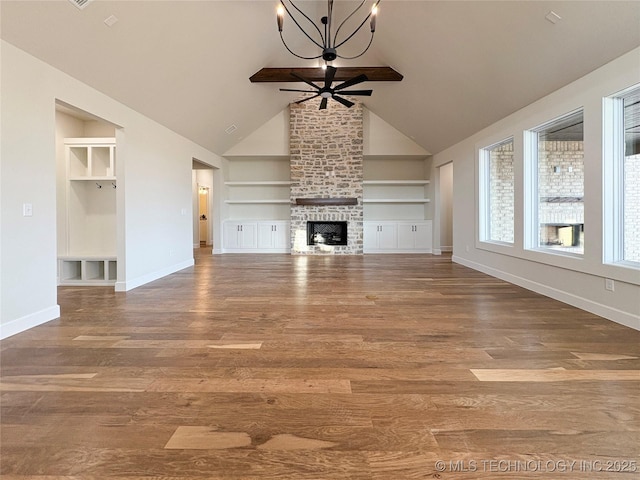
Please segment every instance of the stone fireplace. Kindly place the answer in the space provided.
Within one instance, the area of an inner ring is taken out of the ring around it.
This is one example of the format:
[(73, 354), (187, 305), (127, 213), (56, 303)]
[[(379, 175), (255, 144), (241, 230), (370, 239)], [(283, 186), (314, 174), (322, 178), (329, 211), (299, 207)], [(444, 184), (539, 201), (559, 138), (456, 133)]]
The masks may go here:
[[(290, 105), (291, 218), (291, 254), (363, 254), (363, 107), (359, 102), (349, 109), (332, 101), (326, 110), (318, 110), (319, 100)], [(322, 242), (310, 245), (308, 241), (309, 236), (307, 228), (308, 222), (344, 222), (347, 232), (346, 244), (341, 244)]]

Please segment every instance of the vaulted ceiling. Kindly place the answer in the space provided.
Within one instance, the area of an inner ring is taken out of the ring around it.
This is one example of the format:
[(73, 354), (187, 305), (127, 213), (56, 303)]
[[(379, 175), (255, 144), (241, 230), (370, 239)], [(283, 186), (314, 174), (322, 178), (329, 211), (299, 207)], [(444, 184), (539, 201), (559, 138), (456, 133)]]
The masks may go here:
[[(220, 155), (297, 99), (296, 94), (279, 92), (277, 88), (304, 84), (250, 83), (248, 78), (263, 67), (292, 67), (317, 66), (319, 62), (296, 59), (285, 50), (277, 33), (275, 11), (278, 0), (234, 1), (131, 1), (93, 0), (81, 11), (67, 0), (26, 1), (0, 0), (2, 38)], [(356, 60), (334, 62), (335, 66), (390, 66), (405, 76), (402, 82), (363, 83), (359, 88), (374, 88), (373, 96), (362, 99), (365, 106), (434, 154), (640, 45), (640, 3), (636, 1), (418, 1), (382, 0), (373, 45), (366, 55)], [(301, 53), (317, 54), (287, 22), (284, 34)], [(327, 1), (301, 1), (302, 8), (318, 21)], [(344, 8), (358, 3), (336, 0), (336, 13), (339, 17)], [(555, 25), (544, 18), (552, 10), (562, 18)], [(109, 28), (103, 21), (113, 14), (119, 21)], [(232, 124), (238, 127), (231, 135), (224, 131)], [(333, 102), (329, 108), (345, 108)], [(365, 40), (353, 38), (354, 45)]]

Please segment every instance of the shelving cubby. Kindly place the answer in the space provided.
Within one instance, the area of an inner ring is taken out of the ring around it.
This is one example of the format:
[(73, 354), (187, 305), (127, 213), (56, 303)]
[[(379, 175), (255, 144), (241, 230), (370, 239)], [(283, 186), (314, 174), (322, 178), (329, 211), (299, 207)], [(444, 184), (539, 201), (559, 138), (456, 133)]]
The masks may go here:
[(113, 285), (116, 280), (117, 274), (117, 262), (116, 257), (100, 256), (91, 256), (83, 255), (77, 256), (70, 255), (58, 257), (59, 265), (59, 285), (63, 286), (82, 285)]

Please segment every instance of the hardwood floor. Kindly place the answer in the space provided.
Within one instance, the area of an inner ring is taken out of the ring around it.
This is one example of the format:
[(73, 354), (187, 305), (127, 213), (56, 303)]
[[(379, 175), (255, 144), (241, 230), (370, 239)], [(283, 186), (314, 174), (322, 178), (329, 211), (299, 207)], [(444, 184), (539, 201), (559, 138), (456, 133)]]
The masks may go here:
[(1, 342), (1, 477), (6, 480), (151, 479), (178, 480), (239, 479), (579, 479), (640, 478), (640, 333), (453, 263), (448, 256), (415, 255), (298, 257), (285, 255), (208, 255), (197, 249), (195, 266), (124, 294), (102, 287), (60, 287), (61, 318)]

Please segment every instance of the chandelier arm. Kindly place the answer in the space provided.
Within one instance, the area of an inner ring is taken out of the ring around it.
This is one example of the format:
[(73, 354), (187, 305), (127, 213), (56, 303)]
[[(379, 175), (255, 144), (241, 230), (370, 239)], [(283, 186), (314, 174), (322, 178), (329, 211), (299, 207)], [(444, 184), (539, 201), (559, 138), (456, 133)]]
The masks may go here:
[(359, 6), (357, 6), (353, 12), (343, 20), (343, 21), (339, 26), (336, 31), (333, 40), (333, 44), (335, 45), (337, 41), (337, 37), (340, 30), (345, 23), (363, 6), (366, 1), (367, 0), (362, 0), (362, 1)]
[(352, 60), (360, 57), (366, 53), (371, 45), (373, 40), (374, 34), (372, 33), (368, 44), (364, 50), (359, 54), (355, 56), (347, 57), (339, 55), (337, 55), (339, 58), (348, 60)]
[(315, 56), (311, 57), (307, 57), (299, 55), (292, 51), (289, 47), (284, 40), (282, 33), (281, 31), (280, 33), (280, 37), (285, 48), (293, 55), (299, 58), (307, 60), (311, 60), (320, 58), (322, 55)]
[[(359, 32), (359, 31), (370, 18), (371, 17), (371, 13), (370, 12), (367, 16), (359, 26), (344, 40), (340, 43), (334, 46), (333, 48), (337, 49), (338, 48), (351, 39), (355, 34)], [(373, 33), (372, 31), (372, 37), (374, 32)]]
[[(320, 44), (316, 41), (304, 30), (296, 19), (291, 13), (287, 7), (286, 3), (282, 0), (281, 3), (292, 20), (303, 34), (313, 43), (320, 48), (324, 48), (324, 45)], [(311, 23), (321, 37), (323, 44), (327, 42), (317, 25), (298, 7), (290, 0), (291, 5), (306, 19)], [(313, 58), (319, 58), (318, 56)]]

